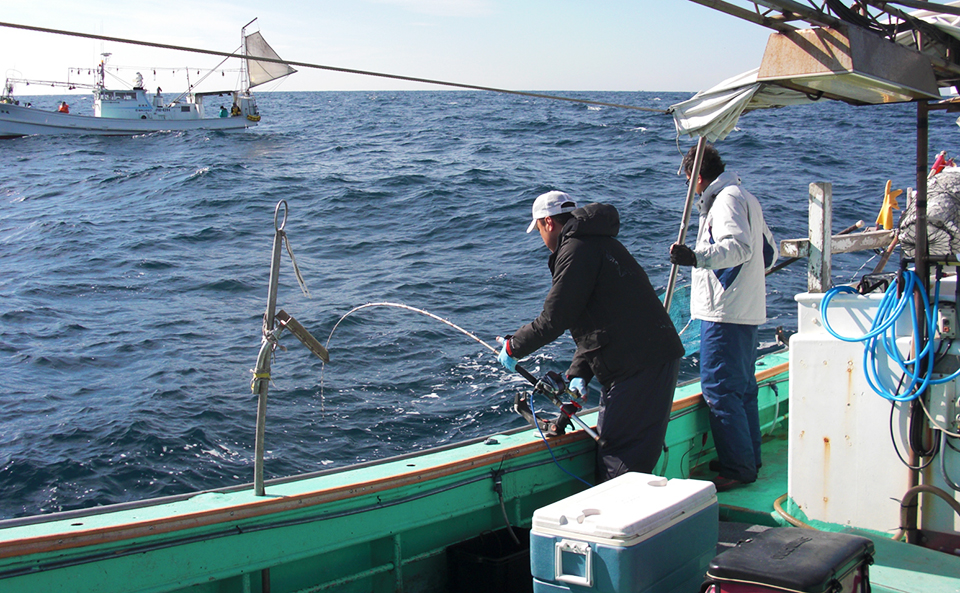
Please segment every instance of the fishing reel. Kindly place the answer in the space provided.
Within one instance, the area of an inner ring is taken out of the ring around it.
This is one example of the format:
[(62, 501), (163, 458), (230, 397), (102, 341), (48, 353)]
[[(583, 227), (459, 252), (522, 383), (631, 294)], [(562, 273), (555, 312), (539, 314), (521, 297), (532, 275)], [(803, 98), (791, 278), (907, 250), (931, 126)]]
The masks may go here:
[[(582, 407), (579, 403), (572, 401), (565, 403), (560, 399), (562, 395), (576, 397), (569, 390), (566, 382), (562, 375), (551, 370), (537, 382), (532, 393), (519, 392), (515, 395), (514, 410), (528, 421), (534, 428), (538, 428), (545, 437), (555, 437), (564, 435), (566, 428), (570, 423), (570, 417), (580, 411)], [(534, 413), (530, 402), (534, 393), (539, 393), (546, 396), (552, 402), (560, 408), (560, 414), (553, 418), (548, 417)]]

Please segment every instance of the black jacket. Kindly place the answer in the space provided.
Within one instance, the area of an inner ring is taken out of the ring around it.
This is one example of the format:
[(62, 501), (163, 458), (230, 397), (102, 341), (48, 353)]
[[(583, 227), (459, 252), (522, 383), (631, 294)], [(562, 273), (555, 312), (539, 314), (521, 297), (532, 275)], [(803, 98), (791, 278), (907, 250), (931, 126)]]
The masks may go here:
[(619, 233), (619, 214), (613, 205), (594, 203), (573, 211), (573, 217), (563, 227), (557, 249), (550, 257), (549, 266), (552, 273), (552, 287), (545, 300), (543, 311), (532, 323), (524, 325), (511, 337), (510, 350), (515, 358), (523, 358), (556, 339), (569, 329), (578, 346), (567, 376), (588, 379), (595, 376), (605, 387), (614, 381), (627, 378), (645, 368), (663, 364), (683, 356), (684, 350), (676, 330), (643, 269), (620, 242), (614, 238)]

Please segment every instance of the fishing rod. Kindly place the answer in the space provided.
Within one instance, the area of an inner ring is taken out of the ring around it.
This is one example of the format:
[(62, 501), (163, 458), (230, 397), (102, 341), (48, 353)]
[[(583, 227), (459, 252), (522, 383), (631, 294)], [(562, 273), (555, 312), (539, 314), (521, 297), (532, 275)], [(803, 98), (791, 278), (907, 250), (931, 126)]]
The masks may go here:
[[(573, 400), (578, 397), (569, 390), (564, 378), (555, 372), (548, 372), (544, 378), (539, 380), (531, 373), (518, 364), (515, 370), (534, 387), (534, 391), (545, 396), (560, 409), (561, 417), (573, 422), (602, 446), (604, 442), (596, 431), (592, 429), (589, 425), (577, 416), (577, 412), (583, 408), (576, 402), (564, 403), (561, 399), (561, 395), (569, 395)], [(494, 355), (498, 354), (498, 350), (471, 332), (443, 318), (422, 309), (399, 303), (387, 302), (373, 302), (355, 307), (343, 315), (336, 323), (328, 336), (324, 350), (328, 348), (335, 332), (342, 322), (350, 315), (360, 310), (372, 307), (393, 307), (418, 313), (439, 321), (453, 328), (474, 340), (491, 351)], [(529, 416), (525, 413), (529, 407), (525, 411), (520, 405), (521, 399), (515, 402), (517, 413), (531, 421), (535, 427), (540, 427), (534, 414), (530, 411)], [(557, 428), (562, 428), (561, 422), (556, 422)], [(502, 341), (502, 337), (497, 337), (498, 342)]]

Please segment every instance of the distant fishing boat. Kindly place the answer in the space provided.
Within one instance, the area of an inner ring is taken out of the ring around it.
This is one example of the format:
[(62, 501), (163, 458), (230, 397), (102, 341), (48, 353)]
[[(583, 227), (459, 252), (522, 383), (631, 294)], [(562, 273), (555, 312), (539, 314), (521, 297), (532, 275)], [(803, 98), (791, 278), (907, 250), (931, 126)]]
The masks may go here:
[(261, 117), (251, 88), (296, 72), (288, 65), (259, 59), (279, 60), (278, 56), (258, 31), (248, 35), (245, 30), (253, 21), (241, 28), (241, 64), (240, 89), (203, 92), (184, 92), (167, 101), (159, 88), (153, 95), (145, 91), (142, 74), (137, 72), (131, 89), (108, 88), (106, 78), (108, 53), (104, 53), (97, 69), (97, 81), (91, 86), (94, 98), (92, 115), (71, 114), (63, 101), (57, 111), (40, 110), (21, 103), (13, 94), (15, 85), (35, 83), (72, 88), (83, 86), (75, 83), (42, 82), (16, 78), (7, 78), (0, 96), (0, 139), (33, 135), (134, 135), (162, 131), (207, 130), (236, 131), (256, 126)]

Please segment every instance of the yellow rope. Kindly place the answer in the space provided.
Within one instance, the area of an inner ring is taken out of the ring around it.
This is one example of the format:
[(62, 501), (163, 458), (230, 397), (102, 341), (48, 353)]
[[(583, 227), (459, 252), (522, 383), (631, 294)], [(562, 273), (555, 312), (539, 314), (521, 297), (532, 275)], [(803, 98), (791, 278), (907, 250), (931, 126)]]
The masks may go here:
[(257, 382), (264, 379), (269, 380), (270, 378), (270, 372), (264, 372), (258, 373), (254, 372), (252, 381), (251, 382), (251, 389), (254, 394), (258, 392), (257, 386)]

